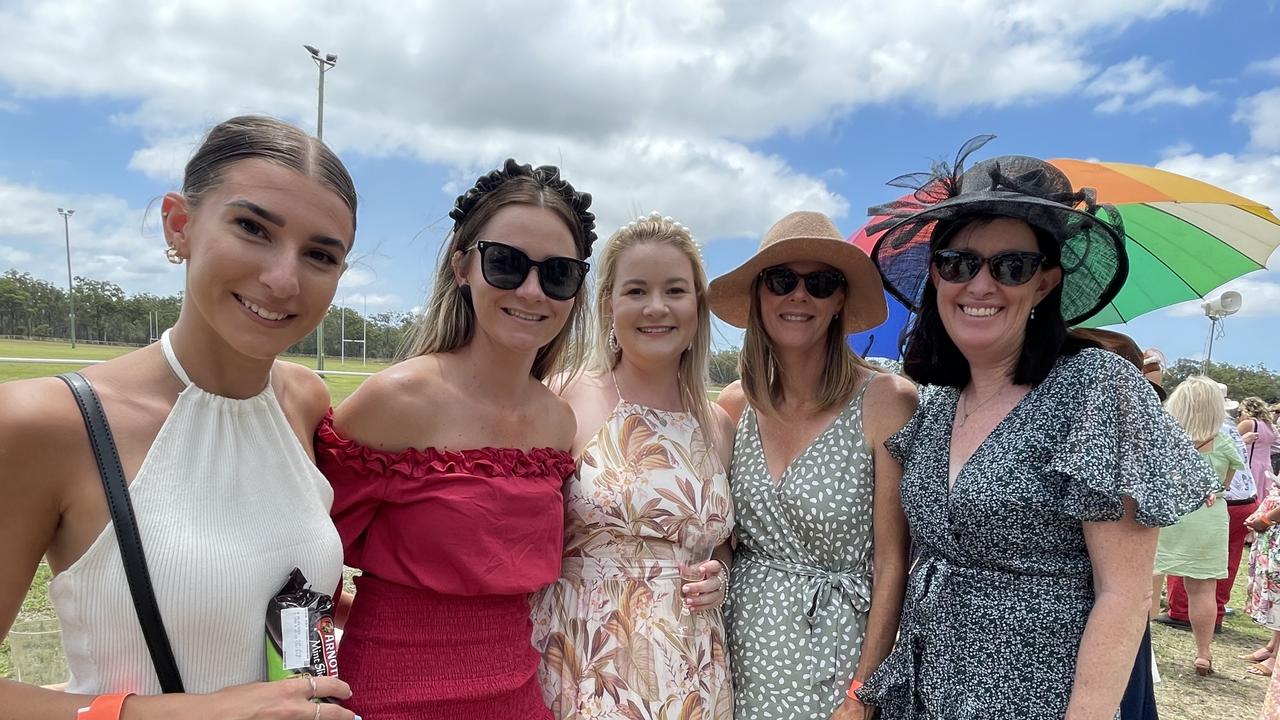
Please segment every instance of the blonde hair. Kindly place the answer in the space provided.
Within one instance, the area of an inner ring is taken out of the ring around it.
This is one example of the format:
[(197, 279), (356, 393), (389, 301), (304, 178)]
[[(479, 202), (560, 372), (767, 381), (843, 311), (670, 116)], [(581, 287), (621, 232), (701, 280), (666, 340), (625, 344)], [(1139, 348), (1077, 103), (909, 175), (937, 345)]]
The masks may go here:
[(1166, 409), (1182, 426), (1192, 440), (1198, 443), (1217, 436), (1226, 417), (1224, 398), (1221, 390), (1216, 382), (1206, 376), (1191, 376), (1178, 385), (1169, 396), (1166, 402)]
[[(753, 407), (768, 414), (776, 411), (776, 407), (784, 398), (782, 369), (773, 351), (772, 342), (764, 328), (759, 298), (760, 280), (758, 276), (751, 285), (749, 315), (739, 362), (741, 386), (748, 400)], [(839, 316), (830, 321), (824, 346), (825, 361), (816, 395), (819, 411), (847, 403), (858, 389), (859, 369), (877, 373), (884, 371), (866, 361), (855, 353), (847, 342)]]
[[(504, 206), (520, 204), (546, 208), (558, 214), (571, 231), (578, 257), (583, 260), (591, 253), (587, 233), (574, 210), (557, 191), (544, 185), (534, 177), (518, 176), (508, 179), (479, 199), (460, 224), (451, 232), (443, 246), (432, 292), (417, 322), (406, 337), (398, 359), (455, 351), (469, 344), (475, 333), (475, 313), (469, 302), (465, 299), (455, 278), (452, 260), (455, 253), (475, 255), (473, 248), (479, 233)], [(586, 283), (573, 299), (574, 306), (564, 326), (552, 341), (538, 350), (531, 371), (531, 376), (540, 381), (558, 372), (580, 367), (582, 358), (582, 340), (587, 328)]]
[(683, 404), (698, 423), (709, 447), (717, 444), (718, 432), (712, 420), (713, 412), (706, 390), (706, 377), (711, 335), (710, 311), (706, 296), (708, 281), (699, 250), (688, 229), (671, 218), (652, 213), (621, 228), (610, 237), (599, 259), (596, 281), (596, 313), (589, 367), (592, 371), (602, 374), (611, 373), (621, 360), (622, 350), (611, 350), (609, 341), (613, 328), (611, 297), (615, 285), (619, 258), (628, 250), (646, 243), (670, 245), (687, 257), (691, 264), (697, 305), (697, 326), (691, 346), (681, 354), (677, 372), (677, 379)]
[(1242, 419), (1253, 419), (1262, 421), (1269, 425), (1275, 425), (1275, 417), (1271, 408), (1260, 397), (1252, 396), (1242, 400), (1240, 406), (1240, 414)]

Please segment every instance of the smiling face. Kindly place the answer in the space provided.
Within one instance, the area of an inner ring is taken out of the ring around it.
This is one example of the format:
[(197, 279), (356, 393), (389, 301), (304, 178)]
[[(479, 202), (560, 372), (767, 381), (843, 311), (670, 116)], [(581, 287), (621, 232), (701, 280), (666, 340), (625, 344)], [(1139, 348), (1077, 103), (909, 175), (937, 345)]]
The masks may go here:
[(691, 259), (679, 249), (666, 242), (643, 242), (624, 251), (618, 256), (615, 267), (612, 290), (609, 297), (615, 333), (624, 358), (642, 362), (660, 363), (677, 361), (694, 340), (698, 329), (699, 304)]
[(166, 195), (162, 207), (166, 240), (188, 263), (184, 306), (190, 305), (201, 319), (230, 346), (249, 358), (272, 359), (313, 330), (322, 320), (332, 300), (354, 238), (352, 211), (334, 191), (315, 179), (262, 159), (241, 160), (223, 169), (220, 183), (203, 193), (195, 208), (179, 194)]
[[(513, 290), (504, 290), (491, 286), (484, 279), (479, 251), (474, 249), (466, 253), (455, 253), (453, 262), (456, 283), (470, 285), (477, 333), (497, 345), (519, 353), (534, 352), (552, 341), (559, 333), (572, 313), (575, 300), (554, 300), (546, 296), (539, 284), (540, 269), (531, 269), (521, 284)], [(477, 241), (487, 241), (505, 244), (521, 251), (535, 262), (554, 256), (577, 258), (572, 233), (562, 218), (551, 209), (525, 204), (513, 204), (501, 207), (477, 234)]]
[[(1061, 268), (1039, 268), (1028, 282), (1015, 286), (1003, 285), (993, 279), (988, 265), (984, 264), (975, 276), (965, 282), (947, 282), (939, 277), (936, 267), (930, 266), (930, 277), (937, 291), (937, 308), (945, 330), (960, 351), (973, 363), (975, 359), (1016, 357), (1021, 350), (1030, 313), (1061, 281)], [(1036, 236), (1028, 223), (1008, 218), (997, 218), (992, 220), (973, 222), (956, 232), (947, 248), (972, 251), (985, 259), (1004, 251), (1039, 252)]]
[[(772, 345), (778, 348), (821, 351), (832, 323), (844, 306), (846, 293), (843, 288), (826, 298), (815, 298), (808, 294), (805, 283), (801, 281), (789, 294), (783, 296), (775, 295), (759, 281), (756, 293), (760, 306), (762, 325)], [(832, 268), (828, 265), (817, 261), (794, 261), (782, 265), (801, 275)]]

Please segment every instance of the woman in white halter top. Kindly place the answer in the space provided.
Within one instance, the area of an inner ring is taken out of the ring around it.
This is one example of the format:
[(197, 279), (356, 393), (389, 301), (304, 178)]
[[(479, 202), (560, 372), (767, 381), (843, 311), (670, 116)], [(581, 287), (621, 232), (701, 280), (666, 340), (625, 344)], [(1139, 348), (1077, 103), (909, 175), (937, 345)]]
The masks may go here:
[(97, 465), (75, 399), (56, 377), (0, 385), (0, 633), (7, 633), (42, 555), (55, 571), (49, 594), (60, 619), (71, 677), (65, 692), (0, 680), (0, 714), (37, 720), (81, 717), (144, 720), (151, 718), (267, 718), (346, 720), (354, 716), (338, 705), (311, 703), (312, 697), (347, 698), (348, 686), (331, 677), (266, 683), (262, 628), (268, 603), (296, 565), (318, 591), (332, 592), (341, 580), (341, 545), (328, 515), (333, 494), (312, 461), (312, 432), (330, 404), (326, 386), (313, 372), (275, 357), (316, 328), (330, 304), (354, 239), (356, 199), (350, 176), (335, 155), (319, 141), (282, 122), (241, 116), (215, 126), (187, 166), (182, 192), (164, 196), (161, 214), (169, 261), (187, 264), (184, 300), (178, 321), (161, 342), (83, 371), (102, 402), (120, 455), (155, 594), (186, 694), (163, 695), (129, 592)]

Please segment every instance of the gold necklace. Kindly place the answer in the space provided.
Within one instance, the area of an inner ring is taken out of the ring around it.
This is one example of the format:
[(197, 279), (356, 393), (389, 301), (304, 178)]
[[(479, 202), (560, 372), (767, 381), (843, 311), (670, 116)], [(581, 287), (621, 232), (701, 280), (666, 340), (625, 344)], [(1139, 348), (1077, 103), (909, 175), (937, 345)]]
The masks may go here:
[(964, 413), (958, 420), (955, 427), (963, 427), (970, 416), (975, 412), (979, 410), (1004, 392), (1006, 388), (1002, 387), (996, 391), (985, 400), (984, 400), (971, 410), (968, 407), (968, 403), (962, 390), (959, 397), (961, 405), (960, 412)]

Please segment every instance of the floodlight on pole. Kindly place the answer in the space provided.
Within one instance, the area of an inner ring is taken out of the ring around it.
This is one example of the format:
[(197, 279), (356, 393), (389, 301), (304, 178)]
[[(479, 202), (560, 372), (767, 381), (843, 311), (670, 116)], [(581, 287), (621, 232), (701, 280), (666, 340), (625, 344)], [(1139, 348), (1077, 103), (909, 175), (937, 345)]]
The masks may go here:
[[(324, 87), (325, 73), (336, 65), (337, 57), (334, 53), (322, 56), (320, 50), (310, 45), (303, 45), (317, 65), (319, 72), (316, 138), (323, 140)], [(316, 356), (317, 371), (324, 371), (324, 319), (322, 319), (316, 330), (317, 345)], [(325, 319), (328, 313), (326, 308)]]
[(60, 207), (56, 210), (64, 218), (64, 235), (66, 246), (67, 269), (68, 275), (68, 293), (71, 348), (74, 349), (76, 345), (76, 336), (73, 282), (72, 276), (71, 255), (69, 243), (69, 218), (75, 211), (71, 209), (65, 209)]
[(1236, 291), (1227, 291), (1215, 299), (1202, 301), (1202, 308), (1206, 316), (1211, 319), (1211, 326), (1208, 341), (1208, 345), (1202, 373), (1208, 375), (1211, 362), (1211, 356), (1218, 323), (1226, 317), (1236, 313), (1242, 308), (1242, 295)]

